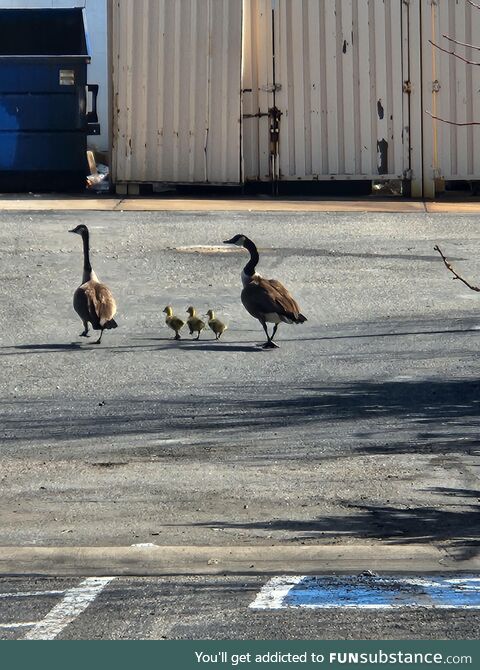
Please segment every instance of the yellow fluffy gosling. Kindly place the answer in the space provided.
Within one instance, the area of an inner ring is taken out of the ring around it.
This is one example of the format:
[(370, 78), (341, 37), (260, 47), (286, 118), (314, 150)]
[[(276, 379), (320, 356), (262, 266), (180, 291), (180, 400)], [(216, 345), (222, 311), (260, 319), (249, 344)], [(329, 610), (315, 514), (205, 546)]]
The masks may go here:
[(175, 332), (175, 336), (174, 339), (178, 340), (182, 338), (179, 333), (186, 323), (178, 317), (173, 314), (173, 310), (171, 306), (167, 306), (163, 311), (166, 315), (165, 321), (167, 326)]
[(209, 320), (208, 323), (209, 328), (213, 331), (216, 336), (216, 340), (219, 340), (221, 336), (227, 328), (228, 326), (215, 317), (215, 314), (213, 310), (210, 310), (206, 313)]
[(197, 337), (194, 339), (199, 340), (200, 335), (201, 331), (205, 328), (205, 322), (199, 318), (196, 314), (196, 310), (193, 306), (189, 306), (186, 311), (189, 315), (187, 322), (188, 328), (189, 326), (190, 335), (193, 335), (195, 332), (198, 333)]

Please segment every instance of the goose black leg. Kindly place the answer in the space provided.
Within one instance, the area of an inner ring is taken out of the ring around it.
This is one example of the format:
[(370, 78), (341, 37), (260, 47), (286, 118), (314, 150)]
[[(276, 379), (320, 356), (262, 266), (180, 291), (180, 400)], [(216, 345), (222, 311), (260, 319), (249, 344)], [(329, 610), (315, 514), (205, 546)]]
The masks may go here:
[(268, 349), (269, 348), (278, 348), (278, 345), (273, 342), (271, 337), (269, 335), (267, 326), (265, 321), (261, 321), (263, 327), (266, 335), (267, 337), (267, 342), (262, 345), (262, 348)]
[(180, 340), (181, 338), (181, 337), (177, 331), (174, 338), (176, 340)]
[(97, 345), (101, 344), (102, 337), (103, 335), (104, 330), (102, 327), (101, 331), (100, 336), (98, 340), (92, 343), (92, 344)]
[(84, 331), (80, 334), (80, 337), (83, 337), (88, 338), (89, 336), (88, 332), (89, 332), (88, 322), (84, 321), (83, 323), (84, 327)]
[(279, 324), (275, 324), (273, 330), (270, 340), (273, 341), (274, 338), (277, 331), (278, 327)]

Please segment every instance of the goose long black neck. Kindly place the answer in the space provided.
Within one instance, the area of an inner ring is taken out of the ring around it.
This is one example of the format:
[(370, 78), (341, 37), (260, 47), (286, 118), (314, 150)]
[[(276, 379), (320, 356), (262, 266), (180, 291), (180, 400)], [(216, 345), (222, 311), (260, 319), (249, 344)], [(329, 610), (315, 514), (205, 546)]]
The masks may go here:
[(92, 268), (90, 261), (90, 254), (89, 235), (89, 231), (86, 229), (82, 231), (83, 250), (84, 256), (84, 273), (91, 274)]
[(250, 259), (244, 269), (244, 274), (248, 276), (254, 276), (256, 267), (259, 261), (259, 255), (256, 246), (253, 241), (246, 237), (243, 245), (250, 253)]

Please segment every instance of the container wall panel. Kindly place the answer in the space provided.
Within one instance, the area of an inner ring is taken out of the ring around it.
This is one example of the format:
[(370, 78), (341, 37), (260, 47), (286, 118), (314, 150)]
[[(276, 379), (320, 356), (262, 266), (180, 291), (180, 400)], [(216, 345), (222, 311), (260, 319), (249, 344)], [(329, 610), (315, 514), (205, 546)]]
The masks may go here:
[(113, 91), (113, 127), (112, 150), (114, 182), (240, 183), (241, 178), (241, 78), (242, 4), (234, 0), (114, 0), (111, 4)]
[(276, 97), (278, 106), (282, 112), (280, 151), (280, 169), (283, 178), (311, 178), (338, 175), (354, 177), (402, 177), (405, 168), (402, 138), (403, 117), (401, 0), (395, 0), (335, 0), (319, 3), (314, 0), (303, 0), (293, 3), (288, 0), (278, 0), (277, 22), (279, 39), (276, 44), (276, 54), (279, 65), (276, 78), (281, 87)]
[[(404, 50), (407, 43), (403, 38), (404, 27), (409, 25), (403, 18), (409, 7), (401, 0), (272, 0), (266, 3), (259, 0), (245, 0), (250, 9), (250, 24), (245, 24), (248, 70), (256, 72), (257, 78), (249, 78), (246, 87), (254, 90), (247, 94), (252, 101), (250, 108), (264, 113), (274, 105), (281, 111), (279, 154), (281, 179), (328, 179), (333, 177), (356, 179), (402, 178), (408, 167), (409, 154), (404, 147), (405, 110), (403, 86)], [(261, 117), (257, 124), (259, 148), (255, 147), (253, 130), (245, 147), (245, 171), (247, 178), (255, 178), (259, 172), (256, 168), (257, 155), (268, 155), (269, 145), (268, 125), (261, 129)], [(273, 50), (257, 47), (259, 33), (268, 44), (264, 18), (273, 11)], [(262, 92), (273, 84), (277, 85), (266, 100), (262, 100)], [(275, 81), (268, 65), (274, 53)], [(259, 176), (264, 178), (264, 169)]]
[(243, 104), (243, 166), (245, 179), (254, 180), (268, 180), (270, 168), (269, 145), (269, 125), (266, 113), (271, 104), (271, 95), (268, 91), (273, 81), (272, 0), (245, 0), (244, 5), (243, 55), (242, 70)]
[[(424, 118), (423, 124), (425, 161), (424, 166), (424, 176), (426, 184), (432, 184), (437, 177), (447, 180), (480, 180), (480, 125), (467, 125), (471, 122), (480, 122), (480, 65), (472, 65), (433, 46), (428, 40), (448, 51), (454, 51), (464, 59), (475, 62), (480, 62), (479, 50), (465, 45), (480, 46), (480, 9), (471, 5), (467, 0), (438, 0), (434, 3), (429, 0), (422, 0), (422, 35)], [(434, 195), (433, 185), (426, 194)], [(430, 113), (442, 120), (431, 118)]]

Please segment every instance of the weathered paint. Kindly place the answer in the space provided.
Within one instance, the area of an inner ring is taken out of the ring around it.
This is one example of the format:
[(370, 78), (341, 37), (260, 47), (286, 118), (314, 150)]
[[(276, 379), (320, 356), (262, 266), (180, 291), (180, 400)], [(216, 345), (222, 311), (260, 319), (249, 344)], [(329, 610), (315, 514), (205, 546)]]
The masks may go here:
[(92, 577), (84, 580), (77, 586), (67, 590), (62, 600), (50, 610), (44, 618), (33, 626), (32, 630), (28, 632), (24, 639), (31, 640), (52, 640), (56, 638), (66, 626), (71, 623), (86, 610), (91, 603), (97, 598), (105, 587), (112, 581), (113, 577), (102, 577), (100, 578)]
[(335, 576), (313, 577), (301, 576), (273, 578), (264, 586), (250, 607), (254, 609), (309, 608), (329, 609), (334, 608), (380, 609), (389, 609), (407, 607), (419, 607), (441, 609), (449, 608), (472, 609), (480, 609), (480, 576), (422, 576), (416, 577), (361, 575), (359, 576)]
[[(408, 60), (403, 51), (409, 47), (403, 32), (410, 30), (407, 5), (399, 0), (332, 0), (326, 3), (315, 0), (247, 0), (244, 27), (244, 98), (245, 126), (244, 161), (246, 179), (348, 179), (403, 178), (410, 165), (410, 155), (403, 145), (410, 140), (404, 129), (408, 124), (408, 94), (404, 91), (403, 82), (408, 70)], [(278, 174), (272, 174), (271, 145), (267, 113), (274, 106), (281, 112), (278, 166)], [(377, 161), (379, 143), (381, 150), (381, 160)]]
[(66, 592), (64, 590), (50, 590), (46, 591), (17, 592), (5, 593), (0, 593), (0, 599), (11, 599), (26, 598), (45, 597), (55, 595), (60, 595)]
[(241, 70), (242, 4), (235, 0), (134, 0), (113, 0), (110, 5), (113, 83), (113, 127), (112, 146), (113, 178), (115, 182), (158, 182), (239, 183), (241, 179), (240, 165), (241, 113)]

